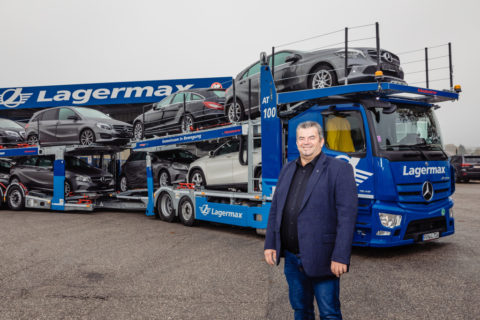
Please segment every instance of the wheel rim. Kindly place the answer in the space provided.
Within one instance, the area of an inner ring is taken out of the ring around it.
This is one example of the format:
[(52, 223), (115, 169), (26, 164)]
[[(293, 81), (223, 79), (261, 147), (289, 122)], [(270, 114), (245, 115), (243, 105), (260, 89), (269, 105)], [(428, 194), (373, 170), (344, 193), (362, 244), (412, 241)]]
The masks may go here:
[(38, 139), (36, 135), (31, 136), (29, 137), (27, 142), (31, 145), (35, 145), (38, 144)]
[(186, 201), (182, 203), (181, 210), (182, 216), (184, 221), (188, 221), (192, 218), (193, 214), (193, 209), (192, 204), (188, 201)]
[(191, 132), (191, 127), (193, 127), (193, 119), (192, 117), (187, 115), (187, 116), (184, 117), (182, 123), (182, 132), (185, 133)]
[(171, 198), (168, 194), (164, 194), (162, 197), (161, 202), (161, 210), (163, 215), (167, 217), (171, 216), (173, 212), (173, 204)]
[(327, 70), (322, 69), (317, 72), (313, 77), (312, 82), (312, 88), (316, 89), (321, 88), (331, 87), (333, 85), (333, 81), (331, 73)]
[(92, 131), (90, 130), (86, 130), (82, 132), (81, 136), (80, 141), (82, 145), (91, 145), (94, 141), (94, 135)]
[(257, 188), (259, 192), (262, 192), (262, 177), (261, 174), (258, 178), (257, 176), (258, 180), (256, 181), (258, 181), (258, 185)]
[(67, 182), (66, 181), (64, 187), (65, 197), (69, 196), (70, 192), (71, 192), (71, 188), (69, 183)]
[(126, 177), (122, 177), (120, 181), (120, 189), (122, 192), (127, 191), (127, 181)]
[(195, 184), (197, 186), (202, 186), (204, 182), (203, 179), (203, 178), (200, 172), (195, 172), (192, 176), (191, 182)]
[(234, 104), (232, 103), (228, 111), (228, 118), (230, 122), (236, 122), (240, 121), (241, 115), (241, 108), (239, 103)]
[(169, 184), (169, 178), (168, 173), (164, 172), (162, 172), (159, 177), (159, 182), (160, 186), (168, 186)]
[(9, 201), (10, 205), (14, 208), (18, 208), (21, 204), (22, 199), (22, 195), (20, 191), (16, 189), (10, 194)]
[(142, 139), (143, 129), (143, 127), (141, 123), (137, 123), (135, 126), (134, 131), (134, 135), (137, 140), (138, 140)]

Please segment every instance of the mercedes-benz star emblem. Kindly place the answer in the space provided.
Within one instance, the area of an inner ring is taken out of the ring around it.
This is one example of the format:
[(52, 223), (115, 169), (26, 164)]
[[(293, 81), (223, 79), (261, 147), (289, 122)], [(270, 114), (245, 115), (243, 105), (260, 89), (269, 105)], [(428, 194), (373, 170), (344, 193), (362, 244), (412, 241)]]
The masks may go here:
[(392, 62), (393, 61), (393, 57), (392, 56), (389, 52), (385, 52), (383, 55), (384, 59), (389, 62)]
[(104, 183), (105, 183), (106, 179), (103, 175), (100, 179), (101, 182)]
[(425, 181), (422, 187), (422, 194), (423, 198), (427, 201), (429, 201), (433, 198), (434, 192), (432, 183), (428, 181)]

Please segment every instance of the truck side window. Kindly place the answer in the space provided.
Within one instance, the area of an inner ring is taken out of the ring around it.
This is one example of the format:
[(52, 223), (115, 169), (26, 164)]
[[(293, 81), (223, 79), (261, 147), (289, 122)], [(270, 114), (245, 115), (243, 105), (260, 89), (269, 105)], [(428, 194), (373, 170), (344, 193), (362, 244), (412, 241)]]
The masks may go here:
[(340, 112), (335, 112), (331, 114), (324, 114), (323, 117), (324, 122), (325, 142), (326, 147), (332, 150), (348, 153), (361, 152), (366, 151), (365, 142), (365, 136), (362, 117), (359, 111), (344, 111)]

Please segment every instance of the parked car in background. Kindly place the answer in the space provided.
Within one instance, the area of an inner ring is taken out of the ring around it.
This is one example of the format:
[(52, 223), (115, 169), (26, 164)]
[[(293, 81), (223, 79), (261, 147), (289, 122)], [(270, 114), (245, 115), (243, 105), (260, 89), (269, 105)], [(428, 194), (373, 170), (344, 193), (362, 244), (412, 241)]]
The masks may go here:
[(133, 123), (134, 129), (134, 135), (136, 139), (141, 139), (144, 131), (144, 136), (149, 137), (155, 135), (159, 135), (174, 132), (181, 132), (185, 133), (189, 132), (193, 129), (219, 123), (225, 122), (224, 112), (225, 90), (217, 88), (203, 88), (201, 89), (194, 89), (178, 92), (167, 97), (157, 103), (153, 104), (152, 109), (142, 114), (135, 118)]
[[(40, 134), (40, 143), (47, 145), (70, 144), (90, 145), (94, 143), (112, 144), (127, 143), (132, 136), (132, 126), (124, 122), (112, 118), (108, 115), (100, 111), (93, 109), (81, 107), (57, 107), (45, 109), (35, 113), (30, 120), (26, 127), (27, 142), (30, 144), (37, 144), (39, 140), (38, 134)], [(38, 128), (39, 124), (40, 130)]]
[(473, 180), (480, 179), (480, 155), (455, 155), (451, 157), (450, 161), (452, 165), (455, 169), (455, 177), (457, 182), (469, 182), (469, 180)]
[[(181, 182), (186, 182), (189, 164), (199, 158), (187, 150), (179, 149), (174, 150), (161, 151), (152, 154), (152, 173), (155, 186), (165, 186)], [(132, 152), (127, 160), (122, 166), (122, 171), (119, 184), (119, 190), (123, 192), (135, 188), (147, 188), (146, 165), (146, 152)]]
[(20, 144), (25, 143), (25, 130), (23, 126), (17, 122), (9, 119), (0, 118), (0, 146), (8, 146)]
[[(188, 182), (193, 183), (197, 186), (207, 186), (213, 188), (236, 188), (246, 190), (248, 183), (248, 165), (241, 165), (239, 159), (240, 143), (238, 139), (233, 139), (224, 143), (215, 150), (210, 152), (209, 155), (200, 158), (190, 164), (190, 168), (188, 174)], [(253, 156), (254, 166), (254, 178), (261, 178), (261, 150), (259, 145), (255, 145)], [(256, 191), (261, 191), (261, 184), (258, 180), (255, 186)]]
[[(8, 158), (0, 158), (0, 183), (2, 183), (5, 187), (9, 185), (8, 184), (10, 179), (10, 169), (12, 165), (12, 160)], [(1, 200), (0, 202), (1, 204)]]
[[(72, 156), (65, 156), (65, 197), (72, 193), (107, 192), (114, 191), (114, 180), (112, 175), (106, 171), (90, 165), (85, 161), (79, 158)], [(29, 190), (53, 191), (53, 170), (54, 156), (29, 156), (16, 159), (16, 163), (10, 168), (10, 183), (20, 182)]]
[[(348, 57), (347, 70), (349, 75), (345, 78), (345, 50), (339, 48), (319, 50), (311, 52), (306, 52), (294, 50), (286, 50), (275, 53), (274, 58), (274, 75), (277, 91), (287, 91), (324, 88), (344, 84), (347, 77), (349, 83), (376, 81), (374, 75), (377, 68), (377, 50), (373, 48), (362, 48), (349, 48), (347, 53)], [(259, 77), (261, 62), (257, 61), (240, 72), (235, 78), (236, 104), (234, 104), (233, 89), (231, 85), (226, 91), (226, 102), (225, 113), (230, 123), (246, 119), (249, 103), (249, 80), (251, 80), (251, 112), (253, 117), (259, 116)], [(395, 81), (403, 83), (404, 74), (400, 64), (400, 58), (389, 51), (381, 50), (381, 69), (384, 74), (384, 81)], [(272, 65), (272, 56), (267, 56), (270, 66)]]

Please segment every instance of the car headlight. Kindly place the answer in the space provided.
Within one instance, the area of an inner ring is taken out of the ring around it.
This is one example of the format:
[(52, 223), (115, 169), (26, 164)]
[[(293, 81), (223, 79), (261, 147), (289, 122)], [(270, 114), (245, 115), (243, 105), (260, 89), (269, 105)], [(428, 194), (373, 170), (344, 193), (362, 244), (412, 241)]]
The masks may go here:
[(80, 175), (75, 177), (76, 181), (80, 182), (84, 182), (89, 183), (92, 181), (90, 177), (88, 176), (84, 176)]
[(8, 180), (10, 176), (8, 175), (10, 174), (4, 174), (0, 173), (0, 179), (4, 179)]
[(184, 170), (184, 171), (188, 170), (188, 166), (184, 164), (178, 163), (173, 163), (172, 166), (173, 169), (178, 170)]
[(402, 218), (402, 216), (400, 215), (391, 214), (383, 213), (379, 213), (379, 215), (380, 221), (383, 226), (388, 228), (392, 228), (400, 226)]
[(18, 137), (20, 136), (18, 132), (7, 130), (6, 129), (5, 134), (9, 136)]
[(97, 125), (96, 126), (101, 129), (108, 130), (112, 130), (112, 129), (111, 125), (104, 123), (99, 122), (95, 124)]
[[(366, 58), (366, 56), (362, 51), (355, 49), (348, 49), (347, 54), (348, 58), (350, 59), (357, 58), (361, 57)], [(336, 54), (336, 55), (342, 58), (345, 58), (345, 50), (340, 50), (334, 53)]]

